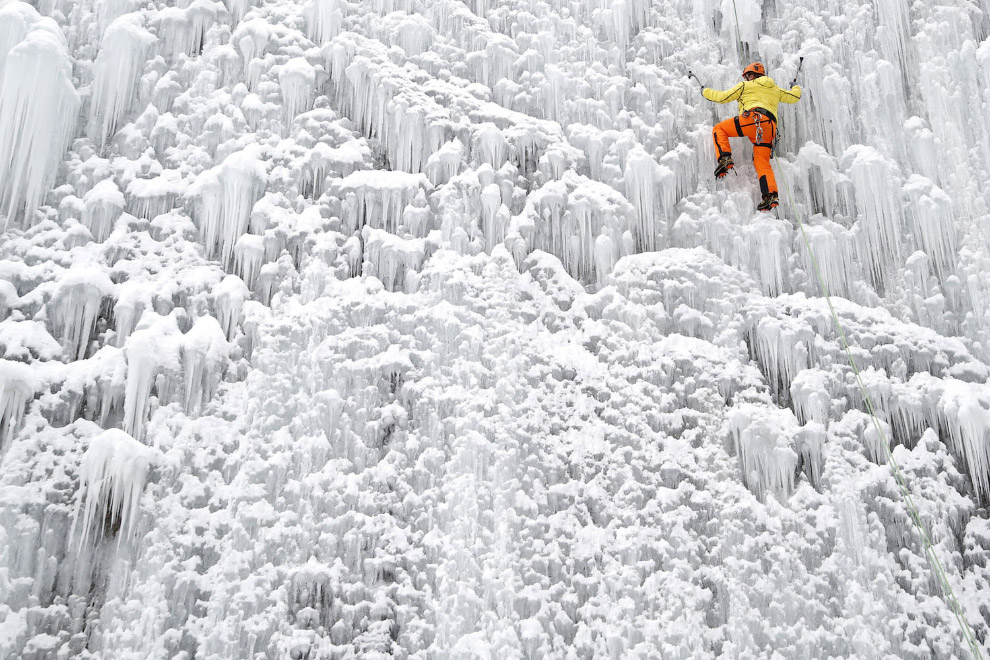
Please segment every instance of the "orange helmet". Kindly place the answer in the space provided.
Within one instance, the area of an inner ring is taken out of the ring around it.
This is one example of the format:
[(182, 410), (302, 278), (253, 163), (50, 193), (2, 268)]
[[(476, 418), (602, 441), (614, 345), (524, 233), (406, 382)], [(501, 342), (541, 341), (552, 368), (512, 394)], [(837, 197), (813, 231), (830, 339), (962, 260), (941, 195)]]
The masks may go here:
[(743, 71), (742, 75), (744, 77), (748, 74), (752, 73), (757, 75), (757, 77), (761, 76), (766, 75), (765, 68), (761, 62), (754, 62), (747, 66)]

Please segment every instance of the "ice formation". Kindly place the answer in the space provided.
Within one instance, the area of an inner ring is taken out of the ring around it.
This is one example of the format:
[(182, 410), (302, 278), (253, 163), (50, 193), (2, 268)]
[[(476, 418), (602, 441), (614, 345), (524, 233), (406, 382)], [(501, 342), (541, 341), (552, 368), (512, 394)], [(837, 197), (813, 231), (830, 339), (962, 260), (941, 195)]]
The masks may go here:
[(67, 356), (74, 360), (85, 358), (89, 345), (90, 339), (105, 300), (113, 295), (114, 285), (103, 270), (93, 267), (80, 266), (72, 268), (59, 280), (57, 289), (48, 304), (48, 315), (53, 335), (60, 340)]
[(227, 156), (222, 164), (200, 175), (195, 187), (198, 194), (198, 219), (208, 256), (218, 258), (224, 265), (231, 265), (237, 240), (247, 232), (252, 207), (263, 193), (266, 181), (266, 168), (264, 163), (248, 151), (240, 151)]
[[(890, 470), (898, 463), (963, 612), (986, 656), (990, 472), (990, 191), (988, 14), (960, 0), (933, 3), (592, 0), (180, 0), (0, 1), (0, 658), (552, 658), (968, 658), (970, 653)], [(762, 215), (746, 141), (734, 141), (738, 176), (712, 182), (711, 124), (736, 110), (703, 102), (688, 69), (713, 87), (734, 84), (744, 63), (761, 59), (779, 83), (791, 80), (802, 56), (803, 99), (781, 109), (775, 163), (782, 206)]]
[[(21, 12), (14, 21), (24, 20), (24, 14), (33, 24), (26, 28), (26, 33), (15, 44), (12, 33), (6, 31), (0, 45), (3, 67), (0, 71), (0, 213), (5, 216), (4, 227), (23, 210), (28, 227), (33, 223), (31, 216), (51, 184), (62, 156), (74, 131), (80, 98), (72, 83), (72, 66), (61, 31), (46, 17), (40, 17), (32, 10)], [(5, 22), (13, 8), (3, 8), (5, 15), (0, 18), (0, 22)], [(23, 7), (22, 3), (8, 3)]]
[(767, 417), (764, 408), (750, 409), (740, 406), (732, 414), (728, 421), (735, 451), (738, 456), (744, 482), (756, 495), (762, 497), (768, 490), (778, 497), (786, 498), (794, 489), (795, 467), (799, 456), (793, 448), (794, 422), (788, 411), (781, 411), (775, 416)]
[[(127, 364), (126, 386), (124, 408), (123, 430), (138, 438), (143, 437), (147, 404), (153, 388), (158, 390), (160, 397), (167, 400), (180, 368), (181, 336), (174, 316), (158, 316), (145, 322), (146, 314), (142, 319), (142, 327), (131, 334), (124, 347)], [(201, 363), (206, 356), (202, 355), (199, 359)], [(198, 384), (198, 380), (192, 380), (191, 384)]]
[(86, 193), (82, 200), (84, 209), (82, 221), (97, 242), (104, 242), (108, 237), (116, 221), (122, 213), (126, 205), (126, 199), (112, 179), (105, 179), (98, 183)]
[(293, 120), (297, 115), (309, 109), (315, 89), (316, 71), (312, 65), (304, 58), (292, 58), (282, 66), (278, 74), (287, 124)]
[(143, 73), (148, 50), (156, 39), (144, 27), (140, 14), (127, 14), (116, 19), (108, 26), (103, 35), (100, 52), (94, 63), (93, 93), (90, 109), (95, 133), (102, 136), (101, 143), (114, 133), (129, 106), (133, 102), (140, 78)]
[(34, 395), (40, 384), (38, 377), (30, 367), (21, 363), (5, 360), (0, 360), (0, 416), (0, 447), (6, 447), (14, 435), (22, 418), (25, 406)]
[(76, 523), (75, 528), (79, 545), (85, 544), (91, 535), (101, 537), (119, 529), (118, 539), (122, 541), (128, 538), (134, 528), (139, 512), (139, 502), (143, 493), (149, 468), (157, 459), (158, 454), (126, 433), (117, 429), (110, 429), (92, 438), (79, 466), (80, 494), (74, 515)]

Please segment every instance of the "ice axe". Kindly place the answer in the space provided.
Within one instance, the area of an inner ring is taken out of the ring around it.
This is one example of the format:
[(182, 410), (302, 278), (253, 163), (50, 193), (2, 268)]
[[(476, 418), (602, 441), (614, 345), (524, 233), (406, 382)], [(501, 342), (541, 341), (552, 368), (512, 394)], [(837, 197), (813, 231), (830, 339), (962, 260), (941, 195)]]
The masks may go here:
[(803, 65), (803, 61), (804, 57), (802, 55), (799, 59), (799, 65), (792, 81), (791, 84), (792, 87), (797, 84), (797, 79)]
[(693, 78), (697, 81), (700, 86), (702, 90), (706, 87), (698, 78), (693, 72), (689, 70), (688, 72), (688, 76), (689, 78)]

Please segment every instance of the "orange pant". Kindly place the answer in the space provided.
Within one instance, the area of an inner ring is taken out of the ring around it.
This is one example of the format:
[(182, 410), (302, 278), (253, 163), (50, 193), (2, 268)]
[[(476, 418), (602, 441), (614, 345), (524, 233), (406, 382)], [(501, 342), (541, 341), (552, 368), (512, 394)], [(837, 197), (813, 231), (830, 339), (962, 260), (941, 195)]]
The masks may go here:
[(776, 193), (778, 189), (770, 162), (773, 144), (777, 133), (776, 123), (768, 117), (756, 112), (748, 111), (738, 117), (727, 119), (714, 126), (713, 139), (717, 155), (731, 154), (729, 137), (748, 137), (753, 144), (753, 161), (758, 177), (762, 194), (770, 192)]

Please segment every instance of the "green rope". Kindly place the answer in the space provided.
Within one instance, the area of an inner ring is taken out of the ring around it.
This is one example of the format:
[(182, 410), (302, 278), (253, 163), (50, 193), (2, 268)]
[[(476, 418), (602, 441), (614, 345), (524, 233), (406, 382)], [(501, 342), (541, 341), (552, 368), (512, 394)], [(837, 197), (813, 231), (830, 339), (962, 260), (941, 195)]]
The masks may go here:
[[(852, 354), (843, 328), (834, 307), (825, 281), (805, 230), (800, 213), (793, 201), (790, 188), (782, 168), (778, 168), (780, 178), (784, 184), (789, 206), (794, 210), (802, 237), (809, 254), (815, 274), (826, 301), (844, 350), (855, 375), (857, 384), (861, 392), (873, 425), (881, 440), (887, 462), (891, 469), (906, 505), (910, 518), (917, 529), (925, 551), (925, 556), (943, 591), (944, 598), (955, 616), (973, 655), (978, 660), (983, 660), (983, 656), (974, 634), (964, 616), (961, 606), (950, 585), (943, 566), (937, 556), (927, 528), (919, 513), (902, 472), (893, 456), (885, 433), (877, 417), (870, 395), (863, 382), (860, 371)], [(773, 159), (776, 165), (779, 162), (774, 154)]]

